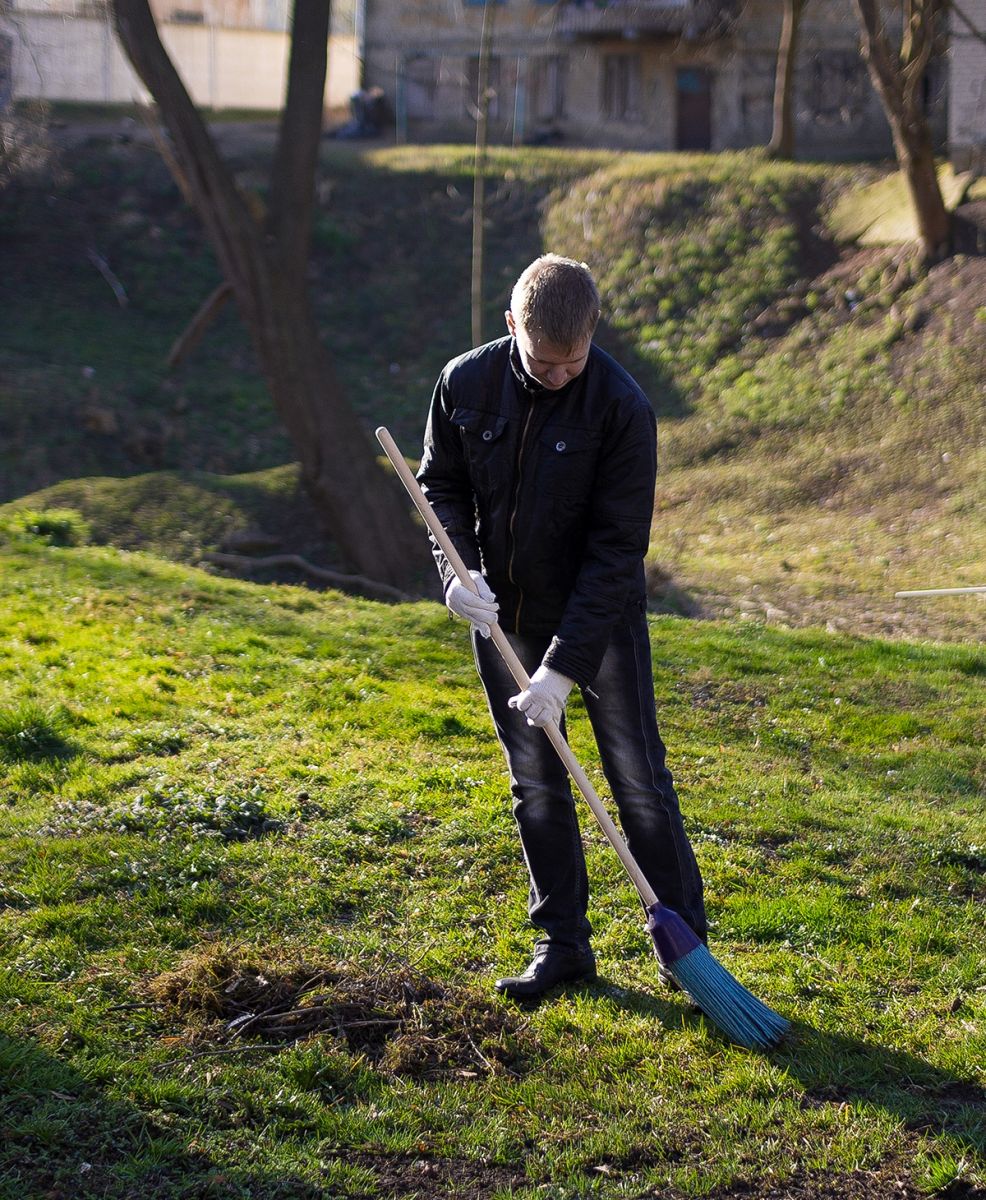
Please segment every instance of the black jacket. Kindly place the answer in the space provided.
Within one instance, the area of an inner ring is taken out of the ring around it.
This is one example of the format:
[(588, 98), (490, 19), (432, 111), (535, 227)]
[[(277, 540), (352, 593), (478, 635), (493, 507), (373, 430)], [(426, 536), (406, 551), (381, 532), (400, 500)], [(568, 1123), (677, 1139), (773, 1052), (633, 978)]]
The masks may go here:
[[(634, 379), (607, 354), (593, 345), (583, 372), (557, 393), (539, 387), (520, 370), (512, 339), (507, 337), (468, 352), (446, 365), (436, 385), (427, 425), (418, 480), (467, 566), (483, 572), (498, 599), (500, 624), (506, 631), (553, 638), (544, 662), (585, 687), (597, 673), (613, 625), (627, 605), (645, 602), (643, 559), (648, 546), (656, 475), (656, 421), (651, 406)], [(446, 588), (455, 574), (437, 546), (434, 554)]]

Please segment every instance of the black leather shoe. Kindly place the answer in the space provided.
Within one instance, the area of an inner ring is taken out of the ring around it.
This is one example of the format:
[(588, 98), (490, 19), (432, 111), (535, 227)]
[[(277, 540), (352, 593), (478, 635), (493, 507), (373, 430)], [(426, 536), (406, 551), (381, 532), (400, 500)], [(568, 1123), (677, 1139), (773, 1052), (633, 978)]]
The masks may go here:
[(535, 999), (559, 984), (569, 982), (590, 982), (596, 978), (595, 958), (590, 948), (580, 951), (556, 945), (546, 944), (537, 946), (533, 960), (522, 975), (500, 979), (495, 982), (496, 989), (506, 996), (514, 999), (529, 1000)]

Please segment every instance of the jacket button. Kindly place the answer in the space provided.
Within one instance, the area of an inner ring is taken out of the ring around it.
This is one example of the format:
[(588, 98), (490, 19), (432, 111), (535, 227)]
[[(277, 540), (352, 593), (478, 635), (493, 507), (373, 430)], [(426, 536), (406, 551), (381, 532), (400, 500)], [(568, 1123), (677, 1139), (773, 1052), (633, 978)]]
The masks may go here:
[(493, 435), (491, 430), (485, 430), (482, 435), (483, 440), (487, 442), (492, 440)]
[(563, 452), (566, 448), (566, 443), (563, 441), (558, 441), (555, 448), (559, 452)]

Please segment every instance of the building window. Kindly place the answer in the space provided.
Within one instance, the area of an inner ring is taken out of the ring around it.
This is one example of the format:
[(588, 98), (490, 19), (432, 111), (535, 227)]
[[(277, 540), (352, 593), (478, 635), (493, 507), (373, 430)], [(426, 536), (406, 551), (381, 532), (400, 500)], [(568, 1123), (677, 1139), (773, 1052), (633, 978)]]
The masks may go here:
[(567, 69), (567, 58), (563, 56), (541, 56), (531, 60), (530, 71), (530, 100), (532, 119), (538, 122), (553, 121), (565, 117), (565, 89)]
[(603, 59), (602, 98), (602, 113), (607, 120), (633, 122), (642, 120), (641, 101), (641, 61), (639, 55), (622, 53), (606, 54)]
[(404, 65), (404, 81), (406, 89), (407, 116), (413, 119), (430, 119), (436, 115), (436, 93), (437, 87), (436, 64), (434, 59), (419, 54), (406, 59)]
[(804, 115), (821, 126), (850, 126), (856, 124), (863, 118), (870, 100), (871, 86), (866, 68), (858, 54), (834, 51), (824, 52), (813, 55), (806, 65), (804, 81), (804, 97), (808, 111)]
[[(467, 113), (474, 118), (478, 116), (477, 108), (479, 72), (479, 57), (475, 56), (467, 60), (465, 105)], [(490, 58), (487, 80), (487, 86), (490, 94), (487, 112), (488, 119), (495, 120), (499, 115), (500, 69), (500, 59), (494, 56)]]

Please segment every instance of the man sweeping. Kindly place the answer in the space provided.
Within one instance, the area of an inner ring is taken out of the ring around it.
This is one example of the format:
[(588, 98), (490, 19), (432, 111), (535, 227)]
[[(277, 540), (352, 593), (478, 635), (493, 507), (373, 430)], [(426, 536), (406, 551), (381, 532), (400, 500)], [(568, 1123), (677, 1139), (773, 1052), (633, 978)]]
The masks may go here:
[[(630, 374), (592, 342), (600, 314), (600, 295), (587, 266), (549, 253), (529, 264), (512, 289), (506, 336), (448, 362), (434, 390), (418, 481), (475, 580), (478, 596), (459, 581), (440, 548), (434, 547), (448, 608), (471, 622), (474, 656), (508, 767), (516, 819), (530, 879), (529, 917), (541, 934), (525, 972), (496, 982), (498, 990), (516, 999), (535, 999), (557, 984), (594, 979), (586, 864), (567, 771), (541, 730), (547, 723), (563, 723), (567, 696), (579, 686), (629, 849), (662, 903), (677, 911), (704, 943), (707, 932), (700, 873), (684, 827), (655, 714), (643, 561), (648, 546), (656, 473), (656, 422), (648, 400)], [(487, 635), (497, 620), (532, 679), (521, 694)]]

